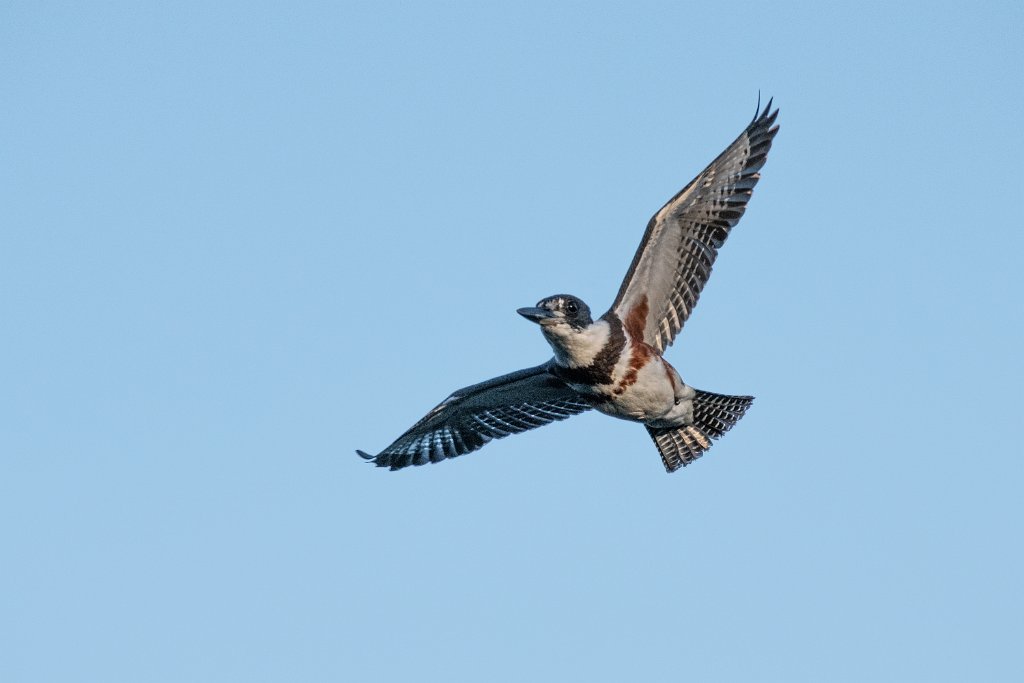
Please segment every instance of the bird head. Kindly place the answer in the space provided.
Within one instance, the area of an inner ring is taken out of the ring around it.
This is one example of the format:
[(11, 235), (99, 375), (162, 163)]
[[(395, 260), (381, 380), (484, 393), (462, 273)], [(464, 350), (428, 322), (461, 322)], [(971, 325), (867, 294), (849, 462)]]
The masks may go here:
[(586, 303), (574, 296), (562, 294), (563, 295), (554, 295), (541, 300), (533, 307), (520, 308), (516, 311), (524, 317), (540, 325), (544, 328), (550, 328), (565, 325), (580, 331), (593, 323), (590, 310)]

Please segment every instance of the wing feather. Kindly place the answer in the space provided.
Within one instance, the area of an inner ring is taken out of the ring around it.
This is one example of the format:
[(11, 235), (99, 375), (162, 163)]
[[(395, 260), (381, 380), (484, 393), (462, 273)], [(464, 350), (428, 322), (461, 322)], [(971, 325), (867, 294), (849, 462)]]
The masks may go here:
[(770, 102), (728, 148), (652, 217), (611, 310), (621, 319), (636, 319), (637, 312), (646, 309), (648, 313), (643, 321), (644, 341), (662, 352), (670, 345), (691, 314), (710, 275), (718, 252), (741, 217), (756, 185), (778, 127), (773, 125), (778, 114)]
[(490, 441), (539, 427), (588, 410), (592, 406), (549, 371), (550, 365), (545, 364), (505, 375), (456, 391), (379, 454), (373, 455), (357, 450), (359, 455), (381, 466), (396, 470), (408, 466), (440, 461), (477, 450)]

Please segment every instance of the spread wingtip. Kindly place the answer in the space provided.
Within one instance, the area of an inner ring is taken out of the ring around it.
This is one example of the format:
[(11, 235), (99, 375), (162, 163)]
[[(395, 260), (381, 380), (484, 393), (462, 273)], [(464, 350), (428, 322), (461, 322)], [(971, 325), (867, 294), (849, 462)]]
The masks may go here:
[(758, 100), (754, 116), (750, 125), (752, 126), (761, 121), (768, 120), (767, 125), (771, 125), (778, 113), (778, 109), (772, 110), (774, 99), (772, 96), (767, 103), (762, 109), (761, 102), (761, 92), (758, 90)]

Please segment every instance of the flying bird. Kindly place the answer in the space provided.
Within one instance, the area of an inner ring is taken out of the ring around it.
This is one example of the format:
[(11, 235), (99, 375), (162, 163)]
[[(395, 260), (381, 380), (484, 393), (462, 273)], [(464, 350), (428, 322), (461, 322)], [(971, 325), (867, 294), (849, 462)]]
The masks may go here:
[(492, 440), (525, 431), (593, 409), (611, 416), (643, 424), (653, 440), (669, 473), (693, 462), (742, 417), (753, 402), (752, 396), (731, 396), (699, 390), (686, 384), (676, 369), (662, 355), (689, 318), (710, 275), (718, 252), (743, 214), (779, 127), (773, 125), (778, 114), (770, 100), (738, 137), (712, 163), (653, 215), (611, 308), (595, 321), (587, 304), (573, 295), (561, 294), (542, 299), (535, 306), (517, 309), (519, 314), (537, 324), (555, 354), (548, 362), (455, 391), (376, 456), (357, 450), (359, 456), (392, 470), (444, 460), (477, 450)]

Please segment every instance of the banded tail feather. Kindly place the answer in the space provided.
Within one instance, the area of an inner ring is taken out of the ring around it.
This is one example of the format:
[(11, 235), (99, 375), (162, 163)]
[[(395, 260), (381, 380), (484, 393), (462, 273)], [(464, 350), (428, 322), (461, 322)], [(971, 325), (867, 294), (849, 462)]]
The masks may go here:
[(693, 462), (712, 446), (712, 440), (720, 437), (737, 423), (743, 416), (754, 400), (752, 396), (732, 396), (697, 390), (693, 402), (694, 424), (686, 426), (661, 429), (646, 427), (657, 447), (667, 472), (672, 472)]

